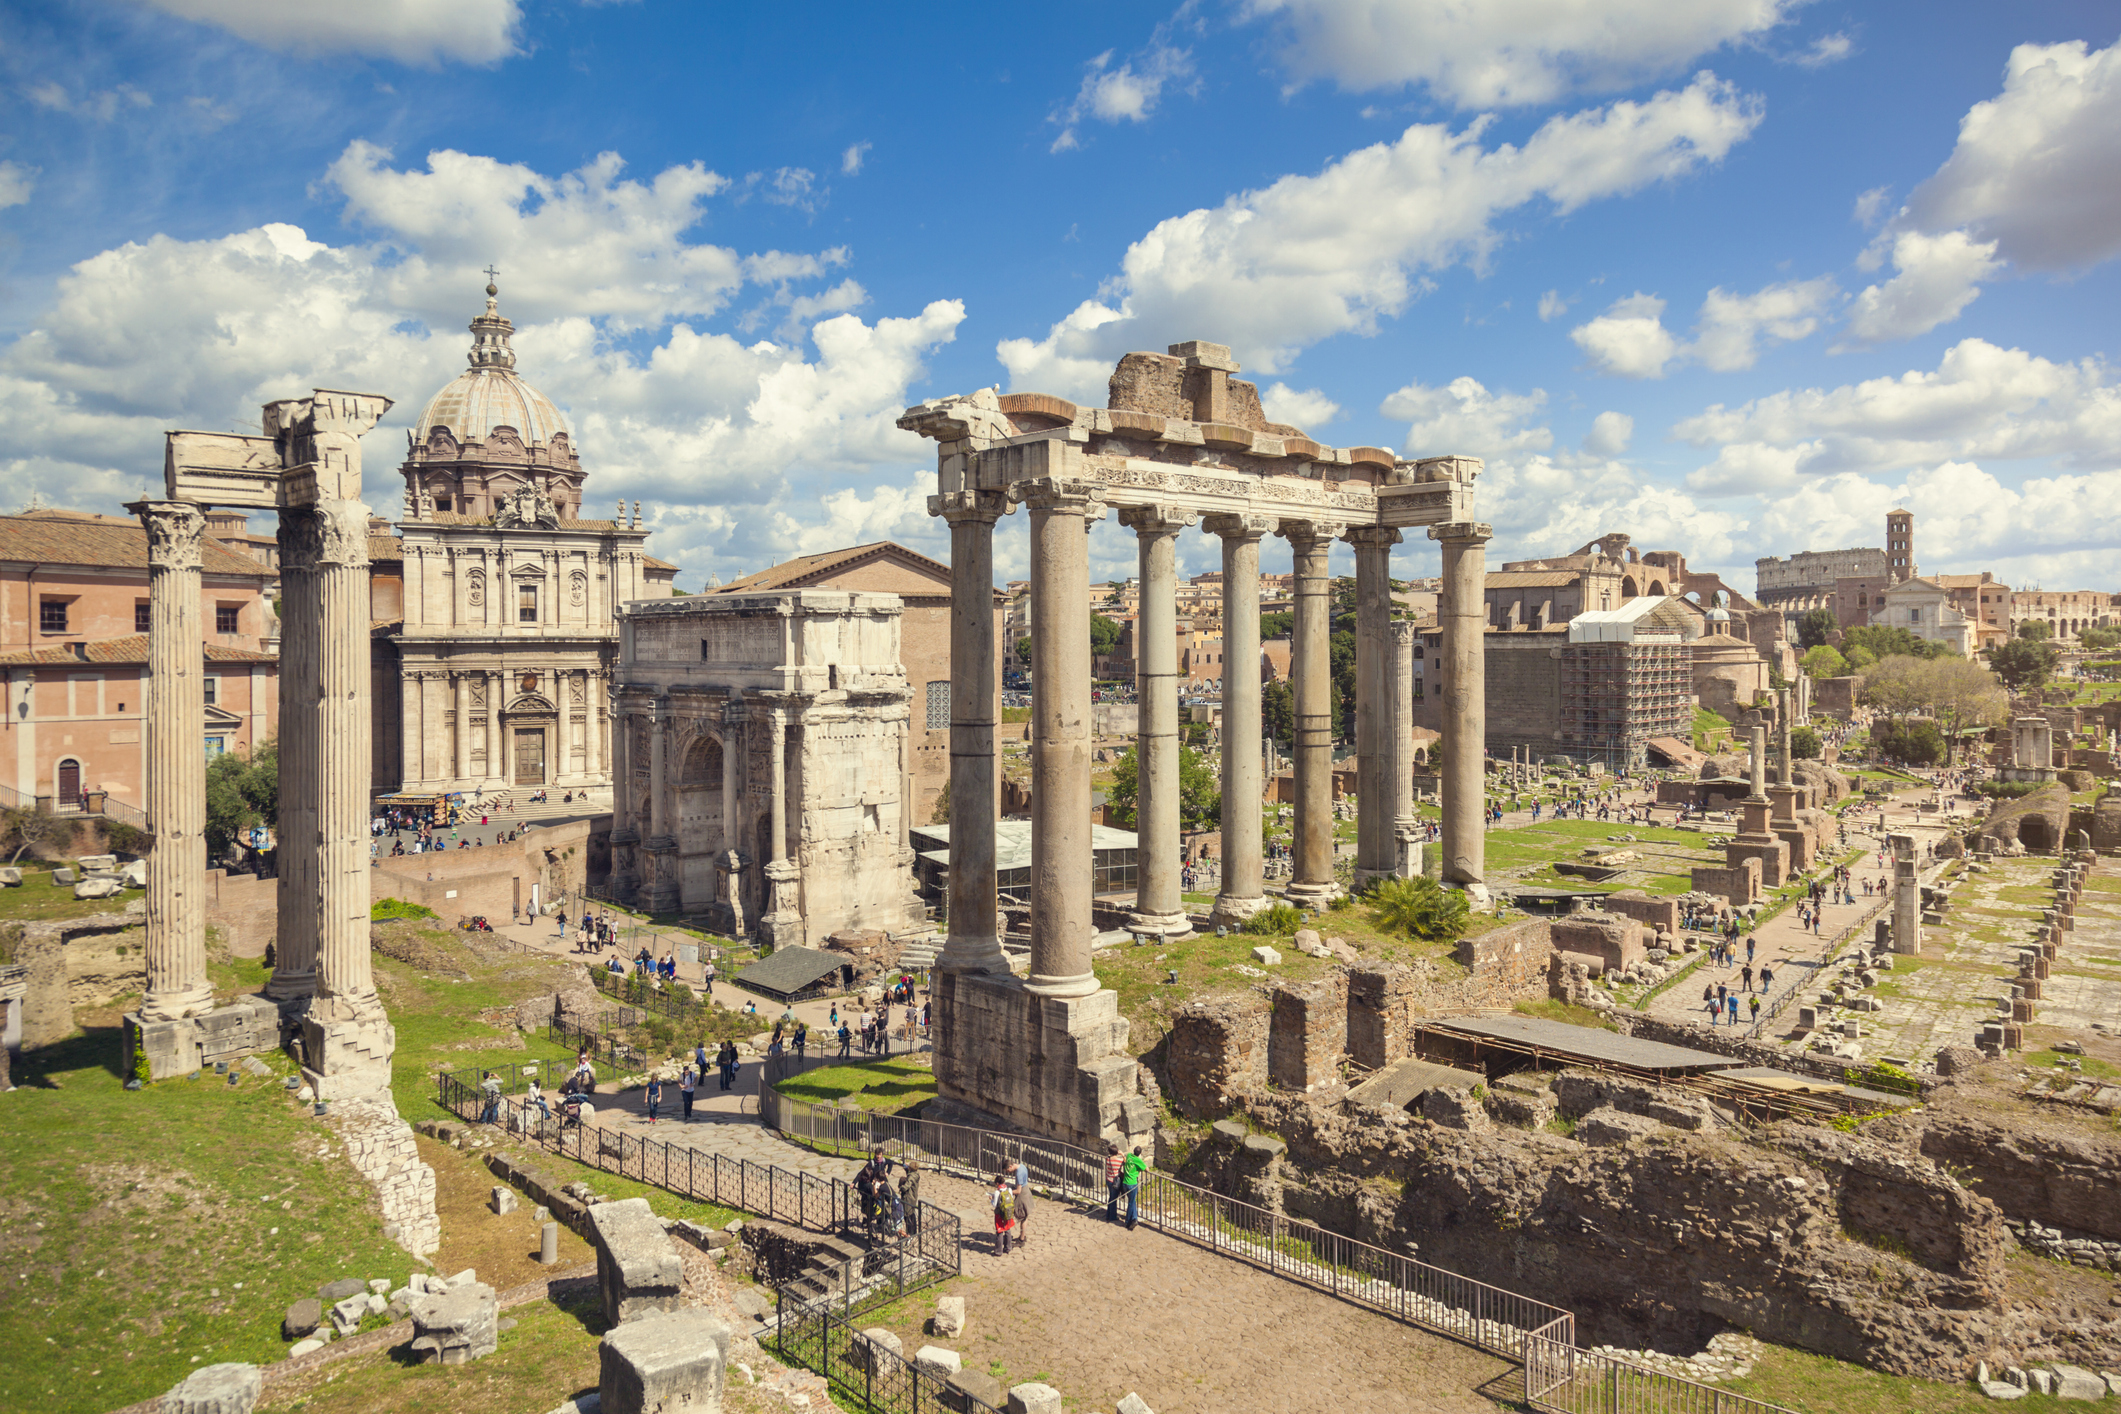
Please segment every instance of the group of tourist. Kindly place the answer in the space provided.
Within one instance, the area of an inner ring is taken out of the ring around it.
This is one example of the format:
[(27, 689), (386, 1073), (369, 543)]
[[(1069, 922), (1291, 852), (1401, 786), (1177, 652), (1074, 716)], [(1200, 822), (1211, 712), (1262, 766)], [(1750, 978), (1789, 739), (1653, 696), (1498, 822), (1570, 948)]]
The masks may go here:
[[(576, 922), (573, 952), (577, 954), (601, 953), (603, 949), (615, 944), (618, 927), (617, 919), (609, 913), (599, 914), (585, 909)], [(559, 935), (564, 938), (568, 933), (568, 915), (564, 906), (554, 915)]]
[(894, 1163), (879, 1146), (856, 1175), (854, 1182), (865, 1230), (873, 1236), (899, 1238), (918, 1235), (921, 1173), (920, 1162), (898, 1163), (902, 1176), (895, 1185), (889, 1175)]

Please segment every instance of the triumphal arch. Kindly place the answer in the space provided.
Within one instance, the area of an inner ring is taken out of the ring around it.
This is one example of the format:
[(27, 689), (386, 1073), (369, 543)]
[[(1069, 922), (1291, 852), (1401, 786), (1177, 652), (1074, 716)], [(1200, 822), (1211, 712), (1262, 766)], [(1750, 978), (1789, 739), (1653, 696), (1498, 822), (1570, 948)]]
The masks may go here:
[[(1408, 460), (1376, 447), (1330, 448), (1268, 419), (1226, 346), (1191, 341), (1119, 360), (1104, 409), (1036, 393), (954, 395), (908, 408), (898, 424), (938, 442), (938, 490), (928, 508), (952, 527), (952, 692), (948, 943), (937, 963), (935, 1071), (944, 1098), (1083, 1145), (1137, 1141), (1152, 1128), (1114, 993), (1100, 989), (1092, 969), (1091, 698), (1087, 529), (1111, 510), (1137, 535), (1141, 592), (1138, 766), (1139, 889), (1132, 931), (1182, 937), (1190, 926), (1180, 901), (1175, 537), (1195, 524), (1222, 541), (1225, 650), (1222, 777), (1224, 861), (1215, 918), (1236, 923), (1264, 906), (1261, 829), (1260, 708), (1258, 623), (1260, 541), (1271, 533), (1289, 541), (1295, 568), (1296, 813), (1291, 901), (1316, 906), (1338, 893), (1333, 854), (1328, 552), (1337, 538), (1353, 545), (1357, 567), (1358, 884), (1418, 867), (1411, 779), (1411, 627), (1391, 619), (1390, 548), (1417, 525), (1442, 547), (1442, 663), (1430, 673), (1444, 693), (1442, 880), (1482, 897), (1484, 547), (1491, 530), (1472, 518), (1479, 459), (1454, 455)], [(1030, 520), (1033, 676), (1031, 958), (1028, 978), (1013, 977), (996, 931), (993, 531), (1019, 504)]]

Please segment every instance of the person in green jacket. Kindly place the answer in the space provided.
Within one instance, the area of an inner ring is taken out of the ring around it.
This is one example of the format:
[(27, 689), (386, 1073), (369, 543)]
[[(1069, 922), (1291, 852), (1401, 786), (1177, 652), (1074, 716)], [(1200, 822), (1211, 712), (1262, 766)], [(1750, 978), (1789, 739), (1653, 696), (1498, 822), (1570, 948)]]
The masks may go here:
[(1137, 1226), (1139, 1190), (1143, 1175), (1148, 1166), (1142, 1155), (1140, 1146), (1135, 1146), (1131, 1153), (1123, 1160), (1121, 1180), (1126, 1202), (1126, 1227), (1131, 1231)]

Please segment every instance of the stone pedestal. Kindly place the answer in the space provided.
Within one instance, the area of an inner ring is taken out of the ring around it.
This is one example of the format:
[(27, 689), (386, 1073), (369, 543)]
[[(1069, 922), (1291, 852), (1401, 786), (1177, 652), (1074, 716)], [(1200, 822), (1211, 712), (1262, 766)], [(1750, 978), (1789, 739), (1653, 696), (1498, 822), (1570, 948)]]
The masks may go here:
[(1236, 928), (1266, 906), (1263, 884), (1262, 813), (1264, 790), (1262, 745), (1258, 578), (1260, 539), (1275, 527), (1272, 518), (1252, 515), (1216, 515), (1205, 520), (1205, 528), (1222, 540), (1224, 653), (1222, 754), (1221, 883), (1213, 914), (1215, 923)]
[(214, 1063), (277, 1048), (282, 1033), (280, 1008), (271, 1000), (261, 996), (245, 996), (224, 1007), (190, 1017), (155, 1020), (133, 1013), (123, 1017), (123, 1066), (128, 1077), (141, 1048), (146, 1053), (151, 1081), (183, 1077)]
[(709, 913), (709, 923), (714, 930), (733, 937), (742, 937), (749, 931), (750, 923), (744, 903), (743, 878), (749, 865), (745, 856), (733, 848), (715, 859), (717, 874), (717, 897)]
[(945, 973), (937, 976), (934, 1072), (942, 1097), (991, 1113), (1016, 1126), (1101, 1152), (1107, 1140), (1127, 1147), (1144, 1141), (1155, 1125), (1153, 1107), (1138, 1093), (1137, 1064), (1127, 1049), (1129, 1024), (1119, 1011), (1117, 994), (1108, 990), (1067, 998), (1040, 995), (1015, 978)]
[(597, 1252), (598, 1282), (605, 1322), (612, 1327), (659, 1313), (674, 1312), (679, 1308), (683, 1283), (683, 1265), (675, 1244), (644, 1199), (595, 1204), (589, 1209), (590, 1239)]
[(799, 909), (798, 888), (800, 869), (795, 861), (783, 858), (769, 861), (763, 868), (768, 898), (768, 910), (759, 923), (759, 932), (763, 941), (776, 948), (801, 942), (803, 937), (803, 920)]
[(1888, 840), (1893, 858), (1894, 880), (1894, 895), (1892, 907), (1892, 940), (1894, 953), (1915, 954), (1921, 951), (1920, 918), (1920, 887), (1914, 840), (1907, 834), (1892, 834)]
[(727, 1324), (699, 1308), (654, 1315), (613, 1328), (600, 1343), (599, 1407), (602, 1414), (716, 1414), (722, 1409), (731, 1332)]

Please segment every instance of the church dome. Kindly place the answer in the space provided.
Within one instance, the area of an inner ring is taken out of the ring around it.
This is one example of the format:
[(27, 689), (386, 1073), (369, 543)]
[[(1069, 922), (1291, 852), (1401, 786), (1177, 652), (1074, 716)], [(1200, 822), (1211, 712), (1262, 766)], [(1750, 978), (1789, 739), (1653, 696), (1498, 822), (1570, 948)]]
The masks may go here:
[(557, 435), (573, 438), (567, 422), (553, 402), (514, 372), (515, 357), (510, 342), (512, 323), (497, 313), (497, 288), (489, 283), (485, 313), (469, 325), (474, 338), (466, 370), (435, 394), (424, 407), (413, 434), (416, 443), (426, 445), (436, 427), (445, 428), (458, 444), (486, 441), (495, 428), (512, 427), (526, 446), (549, 445)]

